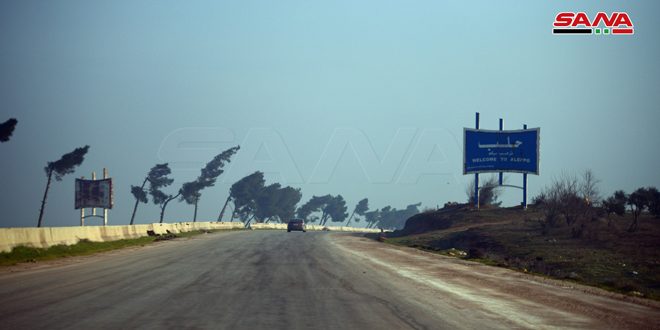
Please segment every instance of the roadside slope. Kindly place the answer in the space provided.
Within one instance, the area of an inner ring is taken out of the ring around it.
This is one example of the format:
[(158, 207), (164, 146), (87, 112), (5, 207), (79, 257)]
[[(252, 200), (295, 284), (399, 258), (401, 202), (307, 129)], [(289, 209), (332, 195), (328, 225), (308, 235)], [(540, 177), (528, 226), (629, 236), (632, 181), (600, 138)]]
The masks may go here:
[(456, 307), (477, 315), (481, 313), (510, 322), (513, 327), (534, 328), (610, 328), (627, 329), (660, 328), (660, 303), (654, 301), (638, 299), (612, 293), (602, 290), (525, 274), (502, 268), (486, 266), (482, 264), (439, 255), (410, 248), (394, 246), (375, 242), (365, 238), (338, 236), (336, 246), (366, 264), (370, 264), (394, 278), (400, 277), (402, 281), (409, 281), (415, 284), (410, 296), (415, 296), (432, 308), (439, 301), (429, 300), (428, 297), (438, 297)]

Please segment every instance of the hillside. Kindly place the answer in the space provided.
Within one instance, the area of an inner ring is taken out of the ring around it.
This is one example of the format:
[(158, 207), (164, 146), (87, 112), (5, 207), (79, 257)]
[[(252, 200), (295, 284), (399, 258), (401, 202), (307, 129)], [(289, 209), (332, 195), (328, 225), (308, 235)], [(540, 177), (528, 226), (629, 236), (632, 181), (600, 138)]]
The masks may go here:
[(631, 219), (631, 215), (602, 217), (583, 223), (580, 228), (583, 232), (580, 238), (574, 238), (573, 229), (563, 224), (549, 229), (542, 227), (543, 212), (532, 207), (525, 211), (519, 208), (496, 208), (474, 211), (463, 204), (449, 208), (418, 214), (408, 219), (404, 229), (387, 234), (386, 242), (418, 248), (451, 256), (471, 259), (492, 265), (573, 281), (631, 295), (660, 300), (660, 224), (660, 220), (645, 214), (641, 215), (639, 229), (632, 233), (626, 231)]

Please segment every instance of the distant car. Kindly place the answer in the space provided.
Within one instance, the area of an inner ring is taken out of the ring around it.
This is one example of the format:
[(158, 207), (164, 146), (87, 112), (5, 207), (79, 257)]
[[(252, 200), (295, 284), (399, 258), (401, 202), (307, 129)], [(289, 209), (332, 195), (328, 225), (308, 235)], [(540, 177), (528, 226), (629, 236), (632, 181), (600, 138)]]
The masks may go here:
[(287, 231), (288, 232), (295, 231), (299, 231), (306, 232), (306, 228), (305, 225), (304, 220), (300, 219), (293, 219), (288, 222)]

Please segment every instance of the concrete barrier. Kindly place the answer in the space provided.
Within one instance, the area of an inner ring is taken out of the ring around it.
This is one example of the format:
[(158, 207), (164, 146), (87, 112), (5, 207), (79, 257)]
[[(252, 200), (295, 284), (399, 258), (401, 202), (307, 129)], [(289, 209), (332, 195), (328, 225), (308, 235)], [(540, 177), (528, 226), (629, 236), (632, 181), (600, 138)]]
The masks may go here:
[[(199, 230), (220, 230), (243, 229), (245, 225), (241, 222), (180, 222), (176, 223), (158, 223), (134, 225), (113, 226), (57, 227), (27, 228), (0, 228), (0, 252), (8, 252), (17, 246), (25, 246), (39, 248), (46, 248), (56, 245), (70, 245), (75, 244), (82, 240), (87, 240), (95, 242), (103, 242), (116, 240), (137, 238), (147, 236), (150, 230), (159, 235), (170, 233), (175, 234)], [(380, 232), (379, 229), (360, 228), (354, 227), (324, 226), (310, 224), (305, 227), (311, 231), (319, 231), (323, 230), (349, 232)], [(257, 229), (286, 230), (288, 224), (276, 223), (253, 223), (250, 227)]]
[[(357, 227), (335, 226), (323, 226), (310, 224), (306, 224), (306, 229), (310, 231), (320, 231), (324, 230), (333, 231), (352, 232), (371, 233), (375, 233), (380, 232), (380, 229), (364, 228)], [(287, 230), (287, 224), (277, 223), (255, 223), (250, 225), (254, 229), (260, 229), (283, 230)]]
[(26, 228), (0, 228), (0, 252), (8, 252), (17, 246), (25, 246), (39, 248), (45, 248), (56, 245), (70, 245), (75, 244), (84, 239), (95, 242), (100, 242), (143, 237), (148, 235), (148, 231), (152, 231), (157, 234), (178, 233), (199, 230), (220, 230), (241, 229), (245, 226), (240, 222), (182, 222), (178, 223), (159, 223), (135, 225), (112, 226), (58, 227)]
[(253, 223), (249, 226), (253, 229), (269, 229), (282, 230), (286, 230), (287, 228), (287, 224), (277, 223)]

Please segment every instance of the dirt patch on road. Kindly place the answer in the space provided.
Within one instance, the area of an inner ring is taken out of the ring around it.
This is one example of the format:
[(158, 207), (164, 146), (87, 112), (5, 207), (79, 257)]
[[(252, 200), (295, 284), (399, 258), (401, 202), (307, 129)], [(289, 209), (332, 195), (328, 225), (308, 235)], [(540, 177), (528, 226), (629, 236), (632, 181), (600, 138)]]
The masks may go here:
[(391, 273), (402, 281), (409, 281), (425, 286), (443, 299), (451, 299), (458, 308), (479, 309), (510, 320), (514, 327), (533, 328), (558, 327), (565, 328), (616, 328), (621, 329), (660, 328), (660, 303), (653, 301), (618, 294), (599, 289), (522, 273), (506, 269), (439, 255), (415, 249), (384, 244), (360, 237), (343, 235), (335, 235), (333, 239), (338, 248), (366, 263), (370, 263), (385, 272)]

